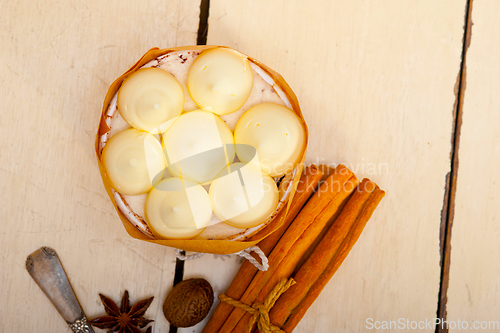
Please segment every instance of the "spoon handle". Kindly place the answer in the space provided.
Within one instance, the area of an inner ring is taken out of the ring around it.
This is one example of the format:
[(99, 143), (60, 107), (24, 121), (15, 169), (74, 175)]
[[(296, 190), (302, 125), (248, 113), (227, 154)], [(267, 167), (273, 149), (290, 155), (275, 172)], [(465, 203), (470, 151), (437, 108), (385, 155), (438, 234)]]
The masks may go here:
[(46, 247), (42, 247), (28, 256), (26, 262), (26, 269), (55, 307), (74, 333), (94, 333), (92, 327), (87, 323), (87, 319), (77, 299), (57, 254), (52, 248)]

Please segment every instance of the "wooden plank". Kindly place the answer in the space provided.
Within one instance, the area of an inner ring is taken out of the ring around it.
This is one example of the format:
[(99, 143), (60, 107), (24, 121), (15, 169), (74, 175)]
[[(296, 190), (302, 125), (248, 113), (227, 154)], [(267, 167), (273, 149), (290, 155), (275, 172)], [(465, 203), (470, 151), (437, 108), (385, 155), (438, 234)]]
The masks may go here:
[[(368, 332), (367, 319), (375, 321), (406, 319), (418, 321), (436, 317), (440, 277), (439, 230), (447, 174), (450, 169), (450, 155), (455, 94), (454, 89), (460, 67), (465, 6), (465, 1), (349, 1), (231, 1), (211, 0), (208, 43), (228, 45), (248, 54), (281, 73), (298, 95), (311, 134), (307, 162), (345, 163), (360, 177), (369, 177), (388, 192), (351, 254), (296, 330), (300, 332)], [(185, 264), (185, 272), (190, 276), (200, 275), (211, 269), (215, 259), (207, 257)], [(229, 273), (218, 275), (217, 284), (224, 278), (227, 286), (232, 277)], [(433, 332), (434, 328), (421, 331)]]
[(150, 48), (196, 44), (200, 2), (140, 0), (122, 1), (64, 1), (2, 1), (2, 19), (0, 23), (1, 60), (0, 75), (0, 158), (1, 202), (0, 211), (3, 221), (0, 233), (0, 296), (0, 332), (69, 331), (67, 326), (27, 273), (23, 265), (27, 255), (41, 246), (51, 246), (58, 252), (83, 308), (90, 318), (105, 313), (97, 293), (104, 293), (118, 301), (126, 288), (130, 291), (131, 302), (154, 295), (155, 300), (145, 316), (155, 319), (155, 332), (167, 332), (168, 326), (160, 308), (174, 276), (175, 258), (171, 249), (131, 239), (123, 228), (104, 190), (95, 159), (94, 142), (102, 104), (108, 86)]
[(498, 315), (500, 308), (500, 259), (498, 255), (499, 249), (500, 228), (498, 222), (500, 214), (500, 191), (497, 185), (500, 179), (497, 168), (500, 163), (500, 134), (497, 127), (500, 122), (500, 93), (500, 47), (491, 41), (500, 40), (500, 24), (497, 17), (500, 10), (500, 4), (495, 1), (474, 1), (472, 11), (472, 34), (471, 43), (467, 53), (464, 100), (462, 112), (462, 124), (459, 151), (459, 162), (454, 216), (451, 240), (451, 253), (447, 311), (450, 328), (468, 325), (471, 330), (474, 324), (482, 326), (481, 332), (498, 332), (500, 325)]

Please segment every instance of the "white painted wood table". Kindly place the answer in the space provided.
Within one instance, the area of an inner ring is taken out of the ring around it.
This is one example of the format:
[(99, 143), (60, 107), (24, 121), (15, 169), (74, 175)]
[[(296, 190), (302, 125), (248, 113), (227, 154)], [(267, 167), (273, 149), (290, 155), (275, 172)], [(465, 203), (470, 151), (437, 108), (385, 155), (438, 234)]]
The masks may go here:
[[(487, 323), (493, 331), (490, 321), (500, 322), (500, 207), (499, 173), (500, 157), (500, 24), (500, 5), (497, 1), (435, 0), (277, 1), (202, 1), (209, 8), (207, 43), (231, 46), (259, 60), (282, 74), (298, 96), (310, 133), (307, 163), (347, 164), (359, 177), (370, 177), (387, 193), (352, 252), (297, 328), (296, 332), (368, 332), (377, 321), (427, 321), (437, 317), (438, 303), (448, 322)], [(200, 39), (200, 1), (149, 0), (109, 1), (0, 1), (0, 65), (0, 214), (3, 218), (0, 242), (0, 332), (69, 332), (68, 327), (24, 269), (25, 257), (44, 244), (57, 250), (85, 313), (93, 318), (104, 313), (97, 293), (103, 293), (118, 301), (126, 288), (133, 302), (152, 295), (156, 298), (145, 316), (155, 320), (153, 332), (169, 332), (169, 326), (162, 313), (162, 302), (172, 286), (176, 262), (173, 249), (131, 239), (124, 230), (102, 185), (94, 152), (94, 140), (103, 99), (109, 85), (151, 47), (194, 45)], [(239, 267), (240, 259), (235, 257), (223, 261), (208, 255), (184, 264), (184, 278), (205, 277), (219, 294), (225, 290)], [(203, 323), (178, 332), (201, 332)], [(434, 332), (436, 328), (427, 326), (417, 331)], [(468, 21), (472, 28), (468, 33), (463, 29)], [(400, 327), (389, 331), (406, 331)]]

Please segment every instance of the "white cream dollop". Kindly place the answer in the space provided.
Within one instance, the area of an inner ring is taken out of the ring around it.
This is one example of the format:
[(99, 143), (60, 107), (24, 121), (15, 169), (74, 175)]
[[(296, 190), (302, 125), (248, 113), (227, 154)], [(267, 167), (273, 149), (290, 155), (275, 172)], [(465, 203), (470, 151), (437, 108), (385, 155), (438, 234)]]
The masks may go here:
[(119, 112), (125, 121), (134, 128), (156, 134), (164, 131), (168, 128), (169, 120), (180, 115), (183, 109), (184, 103), (184, 94), (181, 85), (171, 74), (164, 70), (156, 68), (147, 68), (138, 70), (125, 80), (119, 90), (117, 102)]
[(236, 51), (225, 48), (215, 48), (201, 53), (196, 59), (189, 70), (187, 80), (187, 85), (189, 93), (194, 102), (201, 108), (211, 107), (213, 112), (219, 115), (223, 115), (231, 113), (237, 110), (243, 105), (250, 95), (253, 83), (253, 73), (249, 62), (246, 56)]
[(256, 226), (264, 222), (275, 210), (277, 206), (279, 198), (279, 193), (275, 182), (271, 177), (263, 173), (252, 164), (236, 163), (229, 166), (222, 171), (212, 183), (209, 190), (209, 194), (212, 201), (214, 213), (224, 222), (232, 226), (239, 228), (248, 228)]
[(186, 239), (194, 237), (202, 232), (207, 226), (210, 221), (212, 214), (212, 207), (210, 197), (204, 188), (200, 185), (194, 182), (176, 177), (172, 177), (163, 180), (154, 187), (150, 192), (147, 197), (145, 205), (145, 217), (148, 225), (154, 234), (162, 238), (171, 239)]
[(104, 147), (101, 160), (103, 164), (112, 186), (115, 190), (122, 194), (129, 195), (138, 195), (148, 192), (154, 184), (161, 180), (165, 169), (165, 162), (160, 142), (151, 134), (133, 129), (127, 129), (113, 136)]
[(206, 184), (212, 181), (221, 171), (224, 167), (233, 162), (235, 155), (234, 139), (231, 131), (227, 125), (216, 115), (211, 112), (199, 110), (185, 113), (178, 117), (168, 130), (164, 133), (162, 143), (165, 150), (165, 154), (169, 171), (176, 176), (195, 181), (201, 184)]
[[(258, 163), (262, 171), (272, 177), (280, 176), (292, 170), (299, 157), (305, 142), (305, 132), (299, 117), (291, 110), (281, 105), (273, 103), (262, 103), (251, 108), (239, 119), (234, 132), (237, 156), (242, 162), (249, 163)], [(259, 158), (255, 159), (255, 150)], [(249, 149), (248, 145), (256, 149)]]

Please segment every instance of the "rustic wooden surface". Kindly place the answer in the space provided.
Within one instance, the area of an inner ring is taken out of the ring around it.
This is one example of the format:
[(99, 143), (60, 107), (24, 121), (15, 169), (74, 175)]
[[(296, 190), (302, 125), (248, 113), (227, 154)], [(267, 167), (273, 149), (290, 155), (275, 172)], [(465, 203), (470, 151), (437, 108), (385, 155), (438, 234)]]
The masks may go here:
[[(311, 133), (307, 162), (346, 164), (360, 177), (371, 177), (387, 194), (350, 255), (296, 330), (300, 332), (367, 332), (366, 319), (422, 321), (436, 316), (440, 282), (440, 238), (441, 212), (445, 198), (446, 177), (450, 170), (457, 81), (461, 66), (466, 0), (426, 1), (276, 1), (210, 0), (208, 44), (225, 44), (253, 56), (282, 74), (297, 94)], [(39, 2), (25, 1), (2, 1), (0, 27), (1, 56), (0, 77), (0, 181), (2, 185), (0, 213), (5, 219), (0, 234), (0, 332), (69, 332), (66, 325), (24, 269), (25, 256), (42, 246), (51, 246), (58, 252), (84, 310), (90, 318), (104, 313), (97, 293), (104, 293), (118, 301), (125, 288), (130, 291), (132, 301), (155, 295), (155, 300), (145, 316), (155, 319), (154, 332), (169, 332), (160, 307), (174, 279), (175, 259), (174, 250), (131, 239), (123, 229), (101, 183), (93, 147), (102, 100), (110, 83), (152, 46), (166, 47), (196, 44), (200, 12), (200, 1), (96, 1), (76, 2), (67, 0)], [(449, 320), (497, 320), (500, 297), (498, 247), (499, 192), (496, 185), (500, 161), (499, 108), (500, 51), (496, 42), (500, 37), (499, 4), (492, 0), (474, 2), (471, 45), (467, 57), (467, 76), (460, 146), (447, 308)], [(208, 255), (185, 263), (184, 277), (206, 277), (218, 293), (224, 291), (238, 268), (240, 258), (221, 259)], [(179, 332), (201, 331), (203, 323)]]
[[(368, 177), (377, 182), (387, 193), (351, 254), (297, 328), (297, 332), (368, 332), (366, 318), (382, 321), (403, 319), (422, 320), (436, 316), (440, 277), (439, 232), (447, 174), (450, 170), (450, 158), (453, 116), (455, 99), (454, 88), (460, 67), (465, 7), (465, 1), (374, 2), (364, 1), (336, 2), (326, 1), (225, 1), (211, 0), (210, 5), (208, 44), (221, 44), (231, 46), (260, 60), (283, 75), (297, 94), (310, 130), (308, 162), (345, 163), (360, 177)], [(212, 266), (213, 258), (205, 257), (199, 261), (186, 263), (184, 270), (192, 276)]]
[(498, 125), (500, 124), (500, 56), (498, 44), (491, 41), (500, 40), (500, 23), (498, 19), (500, 4), (496, 1), (474, 1), (472, 12), (472, 34), (470, 46), (467, 53), (466, 70), (466, 88), (464, 97), (463, 114), (459, 151), (459, 165), (457, 179), (457, 189), (451, 241), (451, 261), (447, 308), (449, 320), (460, 320), (468, 322), (471, 328), (475, 320), (487, 328), (483, 332), (499, 332), (500, 325), (490, 326), (489, 321), (499, 321), (500, 297), (500, 259), (499, 255), (500, 224), (500, 191), (498, 185), (500, 181), (500, 175), (497, 169), (500, 164), (500, 134)]
[(52, 246), (58, 253), (84, 310), (90, 318), (105, 313), (97, 293), (103, 293), (119, 301), (124, 290), (128, 288), (132, 302), (151, 296), (156, 297), (146, 316), (156, 318), (156, 332), (168, 330), (168, 324), (161, 313), (162, 302), (173, 281), (175, 262), (173, 250), (132, 239), (124, 230), (102, 185), (95, 157), (94, 144), (103, 98), (112, 81), (131, 66), (146, 51), (153, 46), (196, 44), (200, 3), (175, 1), (128, 1), (125, 6), (122, 1), (28, 1), (1, 3), (0, 38), (1, 43), (0, 92), (1, 117), (0, 124), (0, 178), (2, 183), (0, 214), (5, 218), (0, 233), (0, 332), (69, 332), (67, 326), (25, 270), (24, 263), (27, 255), (42, 246)]

